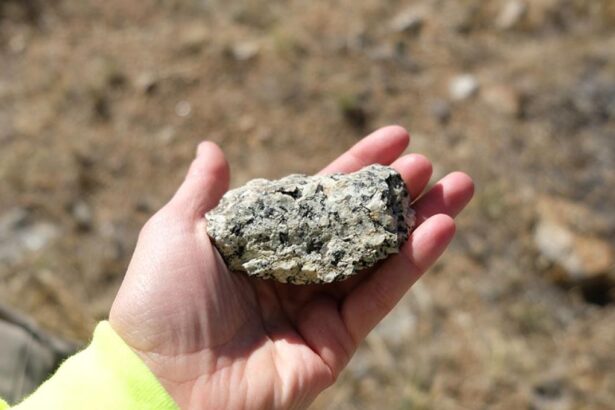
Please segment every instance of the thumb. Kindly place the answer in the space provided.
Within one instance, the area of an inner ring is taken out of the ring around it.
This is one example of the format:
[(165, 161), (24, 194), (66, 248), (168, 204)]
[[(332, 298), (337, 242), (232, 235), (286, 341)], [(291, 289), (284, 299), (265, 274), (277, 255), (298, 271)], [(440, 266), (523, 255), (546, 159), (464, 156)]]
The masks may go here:
[(229, 184), (230, 173), (228, 164), (222, 151), (219, 146), (212, 142), (205, 141), (199, 144), (196, 157), (193, 161), (183, 182), (172, 199), (170, 205), (178, 208), (192, 217), (199, 218), (211, 209), (216, 206), (222, 196), (228, 188)]

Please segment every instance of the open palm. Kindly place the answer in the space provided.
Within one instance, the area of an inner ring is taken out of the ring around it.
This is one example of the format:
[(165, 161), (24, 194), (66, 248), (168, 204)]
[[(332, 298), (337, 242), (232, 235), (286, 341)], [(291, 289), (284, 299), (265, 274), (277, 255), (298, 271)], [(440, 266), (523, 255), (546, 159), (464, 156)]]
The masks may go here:
[[(345, 282), (323, 285), (288, 285), (229, 272), (207, 235), (203, 214), (215, 206), (228, 187), (229, 171), (223, 154), (215, 144), (206, 142), (200, 145), (195, 159), (184, 182), (171, 201), (150, 219), (142, 231), (125, 279), (111, 310), (110, 321), (114, 329), (141, 357), (182, 409), (289, 408), (305, 408), (320, 392), (333, 383), (365, 336), (395, 305), (407, 290), (446, 248), (456, 230), (452, 218), (467, 204), (473, 193), (472, 181), (459, 171), (446, 176), (414, 203), (418, 224), (400, 253), (389, 258), (376, 267)], [(409, 142), (408, 133), (400, 127), (393, 126), (380, 129), (361, 141), (321, 172), (351, 172), (371, 163), (390, 164), (400, 172), (413, 198), (420, 197), (431, 176), (431, 164), (425, 157), (415, 154), (399, 157)]]

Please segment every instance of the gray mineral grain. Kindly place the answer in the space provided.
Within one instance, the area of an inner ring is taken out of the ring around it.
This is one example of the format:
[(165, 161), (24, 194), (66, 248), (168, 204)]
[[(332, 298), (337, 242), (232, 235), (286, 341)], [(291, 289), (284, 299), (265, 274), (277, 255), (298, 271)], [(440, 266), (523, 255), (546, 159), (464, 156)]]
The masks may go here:
[(230, 269), (245, 272), (249, 275), (295, 284), (326, 283), (346, 279), (361, 270), (370, 267), (390, 254), (397, 253), (408, 237), (408, 232), (414, 222), (414, 213), (410, 206), (409, 194), (400, 175), (390, 166), (372, 165), (350, 174), (335, 174), (323, 176), (290, 175), (278, 180), (255, 179), (243, 186), (226, 193), (217, 207), (205, 215), (208, 233)]

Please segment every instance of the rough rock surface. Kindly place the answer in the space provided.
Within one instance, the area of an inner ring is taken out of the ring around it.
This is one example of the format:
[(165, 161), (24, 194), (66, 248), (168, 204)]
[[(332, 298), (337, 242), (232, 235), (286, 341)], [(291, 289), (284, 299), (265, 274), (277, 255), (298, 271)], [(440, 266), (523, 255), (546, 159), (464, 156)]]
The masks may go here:
[(414, 211), (409, 207), (410, 197), (401, 176), (392, 168), (380, 165), (371, 165), (355, 173), (320, 176), (291, 175), (278, 180), (254, 179), (244, 186), (227, 192), (218, 206), (206, 215), (208, 232), (230, 269), (256, 276), (295, 284), (324, 283), (345, 279), (362, 269), (369, 267), (390, 254), (398, 252), (414, 222)]

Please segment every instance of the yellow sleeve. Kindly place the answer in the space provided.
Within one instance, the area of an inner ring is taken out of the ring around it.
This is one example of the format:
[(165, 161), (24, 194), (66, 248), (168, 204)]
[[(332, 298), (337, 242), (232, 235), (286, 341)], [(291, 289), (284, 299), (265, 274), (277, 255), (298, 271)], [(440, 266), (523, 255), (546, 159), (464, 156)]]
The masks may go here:
[[(87, 409), (142, 410), (178, 410), (177, 406), (155, 377), (141, 360), (114, 331), (108, 322), (100, 322), (96, 328), (92, 342), (87, 348), (65, 361), (54, 375), (21, 403), (11, 408), (15, 410), (78, 410)], [(0, 399), (0, 410), (8, 409), (8, 405)]]

